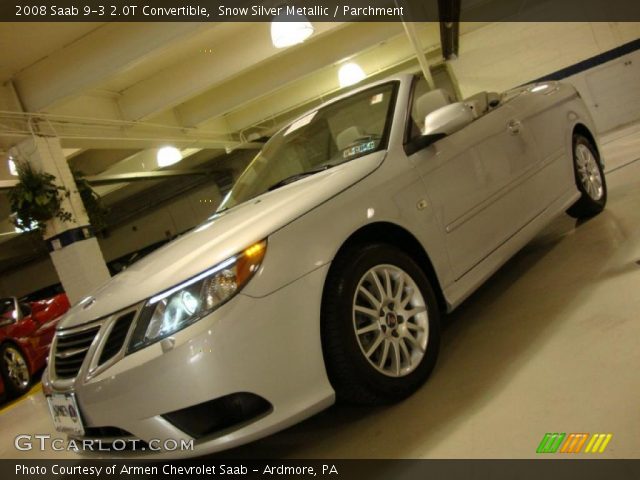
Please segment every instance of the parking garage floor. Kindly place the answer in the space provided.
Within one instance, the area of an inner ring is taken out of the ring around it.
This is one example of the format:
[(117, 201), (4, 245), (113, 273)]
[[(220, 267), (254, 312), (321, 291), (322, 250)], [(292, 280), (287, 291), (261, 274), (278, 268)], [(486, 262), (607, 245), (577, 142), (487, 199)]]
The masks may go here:
[[(636, 125), (611, 133), (603, 138), (603, 148), (607, 162), (609, 201), (606, 211), (582, 225), (563, 215), (535, 239), (446, 320), (439, 363), (430, 381), (414, 395), (400, 404), (383, 408), (334, 407), (281, 433), (220, 455), (235, 458), (531, 458), (545, 432), (611, 433), (613, 437), (601, 458), (640, 458), (640, 268), (640, 126)], [(70, 452), (16, 451), (13, 440), (17, 434), (53, 434), (47, 406), (38, 384), (24, 399), (0, 406), (0, 458), (39, 457), (53, 458), (74, 457)]]

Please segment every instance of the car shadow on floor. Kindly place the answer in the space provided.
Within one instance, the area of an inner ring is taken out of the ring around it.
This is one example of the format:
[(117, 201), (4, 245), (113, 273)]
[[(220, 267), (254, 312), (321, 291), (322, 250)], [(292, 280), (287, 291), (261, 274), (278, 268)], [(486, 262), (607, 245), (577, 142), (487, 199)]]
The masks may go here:
[[(453, 313), (444, 318), (441, 349), (438, 364), (429, 381), (411, 397), (396, 405), (382, 408), (335, 406), (282, 432), (244, 446), (214, 455), (213, 459), (336, 458), (409, 458), (424, 457), (446, 432), (467, 419), (493, 399), (494, 395), (511, 382), (525, 364), (565, 321), (568, 313), (594, 288), (598, 276), (604, 273), (605, 263), (615, 252), (617, 242), (606, 235), (594, 238), (593, 233), (616, 220), (606, 211), (592, 220), (577, 226), (575, 221), (566, 216), (560, 217), (515, 256)], [(599, 255), (583, 260), (589, 242), (598, 242)], [(530, 385), (531, 395), (544, 386)]]
[(42, 372), (37, 372), (33, 377), (29, 390), (23, 395), (19, 397), (15, 398), (9, 398), (4, 392), (0, 397), (0, 414), (7, 410), (27, 397), (35, 392), (40, 390), (40, 381)]

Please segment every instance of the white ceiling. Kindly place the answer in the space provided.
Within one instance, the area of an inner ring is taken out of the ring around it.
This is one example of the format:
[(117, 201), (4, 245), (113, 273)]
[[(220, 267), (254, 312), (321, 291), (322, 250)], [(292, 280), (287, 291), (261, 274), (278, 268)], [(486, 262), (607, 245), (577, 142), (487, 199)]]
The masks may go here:
[[(378, 77), (408, 68), (418, 68), (414, 52), (399, 23), (315, 23), (315, 33), (303, 44), (279, 50), (272, 46), (269, 23), (4, 23), (0, 29), (0, 181), (10, 180), (5, 154), (11, 146), (30, 135), (31, 127), (59, 136), (70, 163), (94, 176), (157, 170), (152, 160), (158, 147), (171, 143), (182, 149), (211, 149), (208, 158), (222, 158), (229, 149), (257, 147), (245, 141), (251, 132), (268, 135), (293, 115), (339, 92), (337, 69), (346, 61), (357, 61), (369, 77)], [(416, 24), (423, 47), (432, 62), (440, 61), (438, 23)], [(120, 189), (117, 199), (126, 192), (126, 184), (99, 188), (107, 196)], [(461, 24), (461, 34), (479, 28), (484, 24)], [(186, 160), (170, 169), (187, 169), (193, 166)], [(6, 202), (0, 194), (0, 215), (6, 210)]]
[[(6, 149), (21, 138), (19, 134), (26, 115), (7, 117), (7, 111), (24, 111), (38, 118), (47, 115), (44, 130), (53, 129), (62, 139), (66, 148), (148, 148), (168, 140), (184, 140), (183, 146), (223, 147), (238, 144), (240, 132), (328, 94), (338, 89), (336, 65), (350, 59), (360, 62), (367, 74), (383, 72), (414, 56), (399, 23), (316, 23), (314, 35), (303, 44), (285, 49), (272, 47), (268, 23), (119, 23), (97, 24), (71, 23), (30, 23), (26, 24), (5, 24), (0, 31), (0, 79), (4, 84), (0, 94), (1, 118), (12, 123), (17, 135), (10, 135), (0, 121), (0, 148)], [(425, 48), (437, 48), (439, 41), (438, 24), (420, 24), (419, 29)]]
[(1, 50), (0, 73), (0, 83), (9, 80), (23, 70), (55, 52), (60, 50), (102, 25), (98, 23), (11, 23), (5, 22), (0, 29), (0, 46)]

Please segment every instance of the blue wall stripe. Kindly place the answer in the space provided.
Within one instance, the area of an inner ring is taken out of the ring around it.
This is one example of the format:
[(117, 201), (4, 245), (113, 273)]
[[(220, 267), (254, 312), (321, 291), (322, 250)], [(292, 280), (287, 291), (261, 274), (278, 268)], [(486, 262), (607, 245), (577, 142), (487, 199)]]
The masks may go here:
[(637, 39), (630, 42), (590, 58), (537, 79), (526, 83), (540, 82), (554, 80), (561, 80), (565, 78), (595, 67), (640, 49), (640, 39)]
[(50, 252), (61, 249), (74, 243), (94, 237), (95, 234), (92, 226), (83, 226), (82, 227), (72, 228), (46, 240), (47, 249)]

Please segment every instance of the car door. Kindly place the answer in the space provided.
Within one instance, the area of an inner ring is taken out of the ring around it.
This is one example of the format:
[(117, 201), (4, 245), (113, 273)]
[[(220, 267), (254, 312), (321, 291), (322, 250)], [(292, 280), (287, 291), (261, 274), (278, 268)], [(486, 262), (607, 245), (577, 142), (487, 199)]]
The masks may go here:
[(532, 163), (522, 165), (525, 167), (520, 183), (527, 202), (523, 206), (523, 214), (535, 216), (567, 192), (567, 187), (575, 182), (572, 163), (566, 159), (566, 129), (569, 119), (575, 114), (567, 102), (576, 96), (575, 90), (554, 82), (529, 86), (507, 104), (515, 113), (514, 118), (518, 118), (522, 125), (521, 134), (534, 139), (538, 154), (527, 159)]
[(536, 161), (537, 154), (535, 145), (523, 122), (509, 105), (502, 105), (458, 131), (411, 155), (410, 159), (423, 180), (426, 194), (444, 232), (452, 270), (457, 280), (461, 277), (507, 240), (530, 220), (527, 214), (523, 214), (523, 203), (527, 201), (517, 183), (526, 169)]
[(60, 318), (58, 312), (51, 312), (52, 308), (46, 309), (32, 312), (29, 318), (32, 323), (32, 330), (30, 334), (31, 343), (34, 349), (35, 356), (39, 359), (44, 359), (47, 355), (54, 336), (57, 324)]

